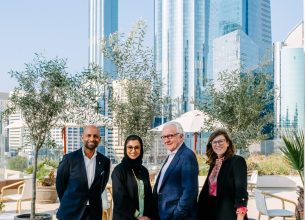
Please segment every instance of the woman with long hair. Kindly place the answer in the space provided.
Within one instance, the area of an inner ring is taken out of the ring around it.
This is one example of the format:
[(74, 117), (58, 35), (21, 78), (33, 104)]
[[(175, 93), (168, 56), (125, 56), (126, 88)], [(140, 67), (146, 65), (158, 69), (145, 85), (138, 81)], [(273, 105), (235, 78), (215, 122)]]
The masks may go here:
[(213, 132), (209, 137), (206, 149), (207, 161), (210, 167), (208, 175), (199, 196), (198, 203), (198, 210), (197, 212), (199, 220), (242, 220), (247, 219), (247, 203), (248, 199), (247, 186), (247, 166), (244, 158), (235, 154), (235, 148), (232, 141), (226, 131), (222, 129), (220, 129)]

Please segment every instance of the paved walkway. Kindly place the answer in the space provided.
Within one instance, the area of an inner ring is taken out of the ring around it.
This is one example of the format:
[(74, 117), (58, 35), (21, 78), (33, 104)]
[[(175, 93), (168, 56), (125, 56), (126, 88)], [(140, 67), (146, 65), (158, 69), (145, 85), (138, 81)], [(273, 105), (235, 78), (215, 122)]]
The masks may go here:
[[(294, 188), (265, 188), (264, 191), (270, 192), (276, 195), (292, 200), (296, 202), (297, 200), (297, 196), (296, 192)], [(13, 220), (13, 219), (16, 214), (16, 202), (6, 202), (5, 205), (5, 211), (4, 213), (0, 213), (0, 220)], [(58, 201), (57, 203), (51, 204), (36, 204), (37, 213), (38, 212), (44, 212), (52, 214), (54, 220), (56, 219), (55, 214), (57, 208), (58, 208), (59, 204)], [(248, 205), (248, 217), (252, 220), (257, 219), (258, 215), (258, 213), (256, 209), (255, 201), (254, 197), (252, 197), (250, 192), (250, 197)], [(280, 200), (270, 198), (270, 199), (267, 200), (267, 206), (271, 208), (280, 208), (281, 204)], [(30, 211), (30, 201), (24, 201), (26, 202), (22, 202), (22, 213), (29, 213)], [(292, 206), (287, 206), (287, 208), (293, 211), (294, 211), (294, 207)], [(261, 220), (265, 220), (269, 219), (265, 216), (262, 216)], [(283, 218), (281, 218), (275, 218), (272, 220), (279, 220)]]

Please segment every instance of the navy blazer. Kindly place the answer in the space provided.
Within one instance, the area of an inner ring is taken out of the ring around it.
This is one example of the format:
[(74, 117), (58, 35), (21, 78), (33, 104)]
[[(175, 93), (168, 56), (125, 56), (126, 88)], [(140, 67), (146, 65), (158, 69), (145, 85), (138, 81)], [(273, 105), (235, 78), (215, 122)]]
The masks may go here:
[(108, 181), (110, 169), (110, 160), (103, 155), (97, 152), (96, 161), (95, 177), (89, 190), (86, 171), (82, 149), (81, 147), (80, 149), (65, 155), (59, 165), (56, 180), (56, 189), (61, 203), (56, 215), (58, 219), (63, 220), (69, 219), (70, 220), (80, 220), (85, 210), (87, 202), (89, 201), (90, 207), (90, 220), (100, 220), (102, 215), (102, 204), (101, 195)]
[(157, 193), (157, 189), (161, 172), (160, 171), (154, 186), (153, 195), (158, 208), (158, 212), (160, 220), (176, 220), (180, 219), (187, 220), (196, 219), (196, 207), (198, 191), (198, 163), (195, 155), (193, 151), (186, 147), (184, 143), (182, 145), (176, 153), (173, 159), (167, 169), (164, 175), (160, 188), (159, 193)]

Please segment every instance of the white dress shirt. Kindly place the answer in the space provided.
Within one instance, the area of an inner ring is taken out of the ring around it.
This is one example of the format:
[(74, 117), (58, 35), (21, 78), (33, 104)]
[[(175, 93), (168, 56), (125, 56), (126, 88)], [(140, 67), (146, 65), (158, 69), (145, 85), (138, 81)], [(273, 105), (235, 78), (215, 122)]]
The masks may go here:
[(168, 155), (168, 157), (166, 162), (162, 168), (160, 175), (160, 177), (158, 183), (157, 191), (159, 194), (159, 191), (161, 184), (163, 180), (164, 175), (169, 166), (173, 159), (176, 153), (182, 145), (184, 143), (181, 143), (181, 145), (175, 149), (175, 150), (171, 152), (169, 150)]
[[(88, 182), (88, 188), (90, 189), (91, 186), (93, 182), (95, 175), (96, 164), (96, 160), (97, 152), (95, 151), (94, 155), (90, 158), (89, 158), (85, 155), (84, 148), (84, 146), (82, 150), (83, 153), (85, 165), (87, 178)], [(89, 205), (89, 201), (88, 200), (87, 205)]]

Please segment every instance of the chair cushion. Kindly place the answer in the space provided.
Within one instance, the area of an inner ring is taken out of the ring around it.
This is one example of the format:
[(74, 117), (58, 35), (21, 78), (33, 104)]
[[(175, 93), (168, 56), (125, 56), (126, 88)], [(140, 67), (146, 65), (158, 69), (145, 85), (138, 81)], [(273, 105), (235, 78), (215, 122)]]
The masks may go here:
[(280, 217), (280, 216), (284, 217), (288, 217), (296, 215), (295, 214), (295, 213), (291, 211), (283, 209), (271, 209), (269, 210), (268, 211), (268, 216), (272, 217), (276, 217), (276, 216)]

